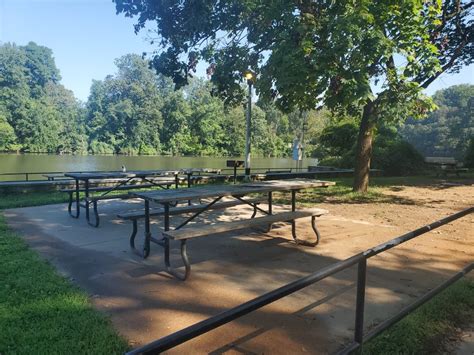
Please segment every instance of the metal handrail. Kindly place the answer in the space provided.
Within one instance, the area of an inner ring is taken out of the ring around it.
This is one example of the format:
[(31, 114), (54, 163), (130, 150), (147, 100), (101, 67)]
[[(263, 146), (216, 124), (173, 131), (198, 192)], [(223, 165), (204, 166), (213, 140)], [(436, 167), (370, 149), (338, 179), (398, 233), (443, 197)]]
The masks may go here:
[[(50, 171), (20, 172), (10, 172), (0, 173), (0, 176), (19, 176), (24, 175), (26, 180), (15, 180), (18, 181), (30, 181), (30, 176), (39, 175), (55, 174), (76, 173), (82, 172), (87, 173), (101, 173), (110, 172), (110, 170), (89, 170), (85, 171)], [(252, 171), (259, 171), (266, 170), (264, 171), (281, 170), (287, 170), (294, 171), (307, 170), (307, 168), (286, 167), (278, 168), (272, 168), (259, 167), (255, 168), (252, 168)], [(226, 171), (233, 172), (233, 168), (224, 168), (219, 170), (223, 171), (222, 172)], [(34, 179), (39, 181), (40, 179)], [(42, 180), (46, 179), (41, 179)]]
[[(363, 333), (366, 279), (367, 259), (379, 254), (419, 236), (474, 212), (473, 206), (393, 239), (336, 263), (325, 267), (320, 270), (253, 299), (229, 310), (223, 312), (138, 348), (132, 350), (126, 354), (156, 354), (172, 348), (216, 328), (269, 304), (352, 266), (358, 263), (356, 314), (354, 340), (342, 353), (346, 353), (360, 348), (365, 340), (373, 337), (392, 324), (394, 319), (383, 323), (384, 327), (377, 327), (364, 337)], [(438, 289), (444, 285), (443, 289), (460, 277), (473, 269), (474, 263), (437, 288)], [(427, 295), (421, 298), (426, 302)], [(406, 310), (400, 312), (406, 314)], [(434, 294), (429, 293), (432, 298)]]
[[(30, 181), (29, 178), (30, 175), (38, 175), (55, 174), (76, 173), (82, 172), (89, 173), (93, 173), (98, 172), (96, 173), (110, 172), (110, 170), (96, 170), (94, 171), (70, 171), (64, 172), (66, 171), (61, 171), (33, 172), (14, 172), (0, 173), (0, 176), (12, 176), (25, 175), (25, 180), (17, 180), (20, 181)], [(46, 179), (41, 179), (44, 180)]]

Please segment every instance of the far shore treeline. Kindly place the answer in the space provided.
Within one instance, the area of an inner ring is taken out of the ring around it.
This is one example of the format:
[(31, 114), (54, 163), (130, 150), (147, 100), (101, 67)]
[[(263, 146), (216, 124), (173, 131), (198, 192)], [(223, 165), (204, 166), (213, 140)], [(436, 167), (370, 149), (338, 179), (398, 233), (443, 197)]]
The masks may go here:
[[(60, 73), (55, 64), (52, 49), (31, 42), (24, 46), (7, 43), (0, 46), (0, 152), (37, 152), (67, 154), (151, 154), (233, 156), (243, 155), (245, 140), (245, 112), (242, 106), (226, 107), (220, 98), (212, 95), (212, 88), (207, 80), (195, 78), (185, 87), (175, 91), (171, 80), (154, 72), (147, 61), (132, 53), (116, 59), (117, 72), (103, 79), (93, 81), (87, 102), (83, 103), (76, 99), (73, 93), (62, 85)], [(414, 174), (421, 165), (422, 156), (453, 156), (460, 160), (473, 160), (474, 150), (473, 85), (458, 85), (435, 93), (434, 100), (439, 108), (424, 121), (409, 120), (402, 126), (387, 126), (377, 130), (372, 167), (387, 170), (394, 174)], [(317, 111), (282, 113), (274, 105), (257, 103), (252, 110), (252, 154), (277, 157), (290, 156), (293, 139), (304, 135), (306, 155), (316, 157), (323, 163), (348, 167), (353, 166), (358, 128), (358, 120), (350, 117), (336, 117), (323, 109)]]

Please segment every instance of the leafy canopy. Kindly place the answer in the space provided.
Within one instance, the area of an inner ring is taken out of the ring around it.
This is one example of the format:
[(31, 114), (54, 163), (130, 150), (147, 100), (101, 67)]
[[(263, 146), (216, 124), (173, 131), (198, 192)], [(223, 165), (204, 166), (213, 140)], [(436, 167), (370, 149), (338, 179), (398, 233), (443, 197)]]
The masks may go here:
[(60, 77), (59, 71), (55, 64), (51, 49), (31, 42), (24, 46), (18, 46), (14, 44), (7, 43), (0, 46), (0, 150), (36, 152), (55, 152), (82, 153), (87, 150), (86, 140), (82, 118), (82, 108), (71, 92), (59, 83)]
[[(420, 90), (450, 64), (452, 71), (472, 61), (473, 39), (472, 20), (467, 13), (473, 4), (461, 1), (419, 0), (342, 1), (280, 0), (248, 0), (244, 1), (224, 0), (115, 0), (117, 12), (136, 19), (135, 32), (141, 31), (151, 20), (155, 25), (157, 50), (154, 54), (152, 63), (157, 71), (171, 77), (178, 87), (185, 85), (201, 59), (210, 64), (208, 71), (219, 93), (230, 103), (242, 101), (243, 93), (240, 85), (242, 74), (249, 67), (259, 75), (256, 85), (260, 99), (268, 101), (275, 100), (280, 109), (288, 110), (295, 108), (310, 109), (322, 104), (333, 110), (349, 112), (360, 112), (360, 107), (377, 97), (376, 110), (379, 116), (397, 119), (425, 115), (434, 105)], [(378, 84), (378, 92), (374, 93), (371, 84)]]
[(463, 84), (454, 86), (438, 91), (434, 94), (433, 99), (438, 109), (430, 114), (426, 119), (422, 120), (409, 119), (401, 129), (401, 134), (421, 152), (424, 156), (440, 156), (453, 157), (462, 160), (468, 148), (470, 139), (474, 137), (474, 85)]

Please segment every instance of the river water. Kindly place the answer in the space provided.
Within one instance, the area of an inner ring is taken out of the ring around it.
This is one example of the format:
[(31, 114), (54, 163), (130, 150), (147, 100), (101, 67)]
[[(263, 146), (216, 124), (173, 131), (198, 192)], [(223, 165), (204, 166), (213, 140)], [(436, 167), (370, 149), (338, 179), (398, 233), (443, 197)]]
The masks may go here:
[[(231, 159), (243, 160), (243, 157), (182, 157), (160, 156), (135, 156), (113, 155), (59, 155), (37, 154), (0, 154), (0, 173), (43, 172), (91, 171), (105, 170), (115, 171), (120, 170), (123, 165), (129, 170), (173, 169), (182, 168), (213, 168), (226, 169), (226, 160)], [(297, 163), (290, 158), (270, 158), (252, 157), (251, 162), (251, 168), (295, 168)], [(25, 175), (11, 176), (0, 175), (0, 180), (23, 180)], [(314, 165), (314, 159), (307, 159), (303, 161), (302, 166)], [(31, 176), (30, 179), (36, 179), (41, 178), (41, 174), (36, 176)]]

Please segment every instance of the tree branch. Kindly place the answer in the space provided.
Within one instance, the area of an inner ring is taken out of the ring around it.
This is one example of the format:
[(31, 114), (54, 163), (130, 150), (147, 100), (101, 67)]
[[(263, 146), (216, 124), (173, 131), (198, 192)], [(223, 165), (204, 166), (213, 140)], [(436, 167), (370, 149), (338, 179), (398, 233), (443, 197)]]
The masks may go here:
[(426, 79), (420, 86), (425, 89), (435, 80), (442, 74), (451, 67), (452, 67), (457, 58), (462, 54), (462, 50), (465, 46), (467, 43), (467, 38), (465, 37), (463, 41), (461, 43), (455, 50), (453, 55), (449, 61), (449, 62), (444, 65), (440, 71), (439, 71), (434, 75), (429, 78)]

